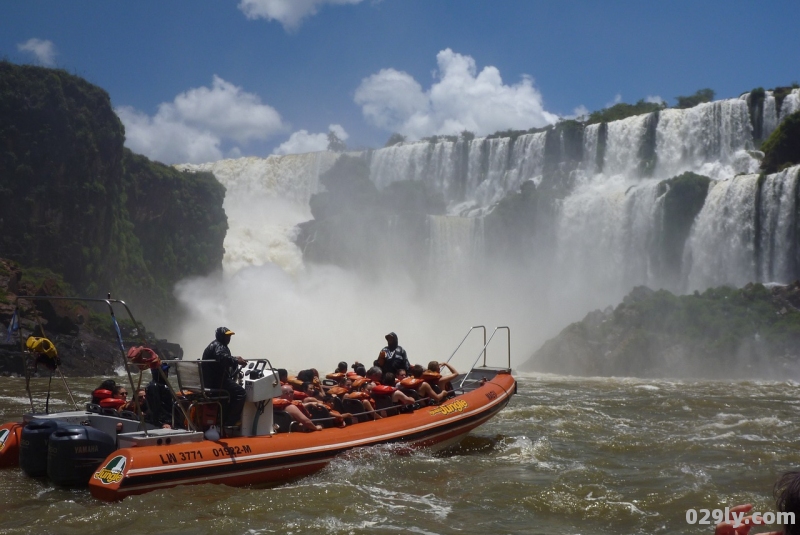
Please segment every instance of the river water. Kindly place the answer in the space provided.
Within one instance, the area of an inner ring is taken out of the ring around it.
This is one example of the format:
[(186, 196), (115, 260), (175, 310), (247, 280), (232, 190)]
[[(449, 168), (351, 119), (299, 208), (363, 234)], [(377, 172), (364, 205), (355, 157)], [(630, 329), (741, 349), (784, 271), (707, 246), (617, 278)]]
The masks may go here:
[[(729, 382), (591, 378), (520, 375), (518, 394), (499, 416), (474, 432), (453, 452), (434, 454), (428, 452), (396, 453), (389, 447), (353, 451), (337, 459), (319, 474), (277, 488), (259, 489), (204, 485), (178, 488), (132, 497), (113, 504), (99, 503), (85, 490), (65, 490), (22, 476), (18, 470), (0, 470), (0, 534), (44, 533), (85, 535), (114, 533), (137, 534), (347, 534), (398, 533), (439, 534), (654, 534), (713, 533), (713, 526), (687, 523), (687, 509), (719, 509), (739, 503), (752, 503), (761, 511), (775, 511), (771, 488), (779, 473), (800, 466), (800, 449), (794, 439), (800, 430), (800, 388), (796, 383), (751, 381)], [(23, 379), (0, 378), (0, 419), (15, 420), (27, 406)], [(81, 379), (70, 383), (83, 402), (100, 379)], [(66, 409), (61, 391), (51, 402)]]

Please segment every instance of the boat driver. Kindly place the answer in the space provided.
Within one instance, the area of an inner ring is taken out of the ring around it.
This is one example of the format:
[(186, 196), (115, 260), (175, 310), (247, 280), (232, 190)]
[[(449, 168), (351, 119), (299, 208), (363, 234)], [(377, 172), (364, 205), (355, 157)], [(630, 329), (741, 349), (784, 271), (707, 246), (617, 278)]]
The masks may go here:
[(235, 426), (240, 420), (246, 396), (245, 389), (239, 385), (235, 378), (239, 365), (244, 366), (248, 362), (240, 356), (233, 357), (228, 347), (231, 337), (235, 333), (226, 327), (218, 327), (215, 332), (215, 340), (210, 343), (203, 353), (202, 360), (207, 362), (203, 363), (202, 373), (207, 387), (221, 389), (228, 392), (230, 399), (222, 426)]

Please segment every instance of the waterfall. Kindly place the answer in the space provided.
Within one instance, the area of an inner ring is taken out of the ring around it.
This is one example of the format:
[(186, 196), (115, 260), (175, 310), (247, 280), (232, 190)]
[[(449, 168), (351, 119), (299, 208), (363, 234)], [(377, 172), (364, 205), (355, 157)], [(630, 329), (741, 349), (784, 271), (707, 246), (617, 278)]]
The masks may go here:
[(800, 89), (795, 88), (783, 99), (780, 109), (779, 122), (784, 120), (789, 115), (800, 110)]
[(608, 127), (605, 156), (603, 166), (603, 174), (612, 175), (636, 176), (639, 168), (639, 151), (647, 131), (648, 121), (652, 115), (646, 114), (608, 123)]
[(772, 91), (767, 91), (764, 102), (763, 113), (762, 136), (763, 139), (767, 139), (772, 132), (777, 128), (778, 122), (776, 103), (774, 95)]
[(688, 290), (703, 290), (711, 286), (726, 284), (741, 286), (756, 279), (756, 261), (755, 254), (758, 175), (741, 175), (713, 183), (705, 203), (693, 226), (686, 248), (684, 265), (688, 266)]
[(797, 231), (796, 217), (797, 209), (797, 187), (800, 168), (794, 167), (766, 177), (761, 188), (760, 200), (759, 269), (760, 280), (770, 282), (791, 283), (796, 277), (796, 269), (795, 262)]
[(598, 158), (599, 140), (601, 124), (594, 124), (586, 127), (584, 131), (583, 148), (583, 159), (581, 167), (585, 175), (593, 175), (600, 171), (597, 160)]
[(559, 274), (558, 283), (570, 287), (568, 291), (604, 296), (623, 294), (635, 285), (655, 283), (651, 261), (651, 255), (660, 221), (657, 183), (650, 181), (633, 186), (628, 182), (619, 179), (584, 186), (563, 201), (557, 223), (557, 247), (555, 272)]
[(467, 173), (467, 201), (472, 203), (476, 206), (486, 206), (502, 198), (508, 190), (508, 186), (506, 182), (509, 156), (510, 142), (509, 138), (494, 138), (492, 139), (476, 139), (471, 142)]
[(521, 135), (514, 143), (510, 159), (506, 192), (518, 190), (522, 183), (528, 180), (533, 180), (535, 184), (541, 183), (544, 163), (544, 156), (546, 137), (546, 132)]
[(225, 254), (223, 260), (223, 268), (226, 273), (234, 273), (243, 267), (273, 263), (290, 273), (295, 273), (303, 268), (302, 254), (294, 242), (298, 224), (310, 219), (309, 198), (319, 190), (319, 176), (331, 167), (338, 157), (335, 153), (320, 152), (307, 154), (226, 160), (204, 164), (185, 164), (176, 166), (179, 170), (212, 172), (227, 190), (223, 206), (228, 218), (229, 228), (224, 241)]
[(456, 289), (463, 285), (469, 284), (477, 267), (483, 263), (484, 257), (484, 233), (483, 220), (479, 218), (448, 216), (429, 216), (430, 238), (430, 248), (429, 255), (431, 282), (435, 288), (445, 286)]
[(456, 161), (456, 149), (460, 142), (441, 141), (436, 143), (423, 142), (417, 143), (404, 143), (381, 149), (372, 152), (370, 162), (370, 175), (374, 183), (380, 188), (384, 188), (393, 182), (409, 180), (414, 181), (424, 181), (438, 191), (452, 195), (458, 181)]
[[(581, 125), (568, 121), (549, 130), (515, 136), (402, 143), (362, 154), (369, 164), (370, 179), (380, 190), (397, 181), (418, 181), (444, 196), (448, 216), (430, 216), (420, 235), (427, 233), (427, 243), (411, 253), (421, 260), (411, 279), (425, 271), (435, 285), (465, 284), (470, 274), (498, 259), (483, 259), (490, 245), (484, 242), (484, 217), (503, 205), (500, 215), (509, 226), (490, 235), (535, 265), (518, 266), (546, 276), (562, 295), (574, 294), (574, 302), (585, 308), (587, 298), (598, 307), (614, 302), (638, 284), (678, 291), (701, 289), (720, 284), (742, 285), (752, 281), (785, 282), (798, 277), (798, 166), (758, 180), (758, 160), (751, 155), (754, 144), (748, 96), (706, 103), (687, 109), (669, 109), (601, 124)], [(178, 168), (213, 172), (227, 189), (224, 207), (229, 218), (224, 267), (227, 274), (249, 265), (277, 264), (290, 274), (303, 270), (303, 256), (294, 243), (298, 224), (311, 218), (308, 198), (319, 189), (319, 175), (331, 167), (338, 155), (323, 153), (233, 160)], [(760, 125), (764, 136), (772, 132), (786, 115), (800, 108), (800, 89), (787, 94), (779, 109), (772, 91), (765, 92)], [(671, 183), (660, 183), (688, 171), (712, 178), (707, 197), (705, 185), (670, 197)], [(695, 209), (687, 216), (680, 216), (682, 195), (693, 195)], [(684, 227), (679, 233), (665, 227), (665, 213)], [(513, 226), (520, 238), (502, 234)], [(516, 205), (532, 212), (519, 218)], [(533, 184), (514, 199), (528, 180)]]
[(666, 109), (661, 111), (656, 133), (656, 147), (657, 161), (656, 176), (667, 178), (690, 170), (716, 179), (721, 179), (749, 169), (742, 169), (742, 163), (737, 158), (745, 158), (744, 150), (753, 148), (752, 131), (747, 103), (745, 99), (730, 99), (701, 104), (689, 109)]

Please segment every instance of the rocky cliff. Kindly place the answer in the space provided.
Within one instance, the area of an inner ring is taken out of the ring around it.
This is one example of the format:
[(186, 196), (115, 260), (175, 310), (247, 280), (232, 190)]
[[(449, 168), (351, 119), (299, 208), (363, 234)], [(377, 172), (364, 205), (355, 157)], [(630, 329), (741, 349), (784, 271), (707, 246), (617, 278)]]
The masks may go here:
[(741, 289), (719, 287), (689, 295), (677, 296), (664, 290), (654, 291), (645, 287), (637, 287), (615, 308), (590, 312), (583, 320), (567, 326), (559, 335), (545, 343), (521, 368), (527, 370), (591, 376), (617, 376), (705, 378), (800, 378), (800, 281), (789, 285), (766, 287), (760, 284), (749, 284)]

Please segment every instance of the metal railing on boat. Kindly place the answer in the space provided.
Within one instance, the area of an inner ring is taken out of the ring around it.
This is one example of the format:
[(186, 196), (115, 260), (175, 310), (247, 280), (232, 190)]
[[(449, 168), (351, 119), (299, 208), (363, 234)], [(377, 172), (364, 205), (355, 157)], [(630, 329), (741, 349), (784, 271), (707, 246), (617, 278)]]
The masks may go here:
[(507, 369), (511, 370), (510, 331), (510, 327), (506, 326), (497, 326), (487, 341), (486, 334), (486, 326), (481, 325), (471, 327), (447, 360), (448, 364), (455, 355), (472, 332), (477, 329), (482, 329), (483, 333), (483, 345), (475, 360), (469, 370), (464, 376), (459, 385), (459, 389), (462, 389), (467, 379), (474, 370), (479, 361), (483, 356), (483, 363), (482, 368), (487, 368), (486, 362), (487, 360), (487, 348), (493, 339), (498, 330), (507, 330)]

